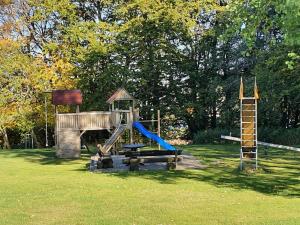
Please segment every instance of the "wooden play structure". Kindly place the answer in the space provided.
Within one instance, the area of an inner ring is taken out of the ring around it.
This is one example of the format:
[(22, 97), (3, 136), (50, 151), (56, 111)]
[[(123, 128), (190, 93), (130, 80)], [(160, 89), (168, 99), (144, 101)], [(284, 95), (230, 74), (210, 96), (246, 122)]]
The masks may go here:
[[(139, 118), (139, 110), (135, 108), (135, 99), (124, 89), (120, 87), (107, 101), (109, 107), (109, 111), (80, 112), (80, 106), (82, 103), (82, 95), (80, 90), (57, 90), (52, 92), (52, 103), (55, 107), (55, 118), (56, 122), (55, 131), (55, 137), (56, 155), (60, 158), (76, 158), (80, 157), (81, 143), (81, 137), (87, 130), (108, 130), (111, 134), (110, 138), (106, 140), (103, 146), (101, 146), (101, 151), (105, 153), (109, 151), (127, 128), (130, 130), (130, 140), (133, 141), (132, 123)], [(76, 105), (76, 112), (72, 113), (58, 113), (58, 105)]]
[[(52, 92), (52, 102), (55, 107), (55, 121), (56, 119), (55, 133), (56, 155), (60, 158), (79, 158), (81, 150), (81, 137), (86, 131), (93, 130), (108, 130), (111, 136), (106, 140), (104, 144), (98, 144), (98, 153), (91, 157), (90, 170), (113, 168), (114, 166), (112, 155), (122, 155), (126, 158), (120, 162), (127, 165), (130, 170), (139, 170), (140, 164), (145, 163), (165, 162), (168, 169), (176, 168), (176, 163), (182, 159), (178, 155), (182, 153), (160, 137), (160, 113), (159, 109), (157, 119), (139, 121), (139, 110), (135, 108), (136, 102), (135, 98), (128, 93), (124, 88), (119, 88), (107, 101), (109, 107), (109, 111), (80, 112), (80, 106), (83, 100), (80, 90), (57, 90)], [(138, 150), (146, 145), (134, 143), (133, 130), (134, 129), (145, 137), (159, 144), (159, 150), (141, 151)], [(126, 131), (129, 131), (129, 143), (122, 146), (122, 148), (116, 148), (116, 143)], [(58, 106), (63, 105), (75, 106), (75, 113), (58, 113)], [(141, 122), (157, 122), (158, 132), (151, 132), (144, 127)], [(161, 146), (166, 150), (160, 150)]]
[(257, 105), (259, 97), (257, 85), (255, 78), (254, 91), (254, 97), (244, 97), (244, 87), (243, 80), (241, 77), (240, 86), (240, 91), (239, 95), (240, 101), (240, 132), (241, 138), (233, 137), (231, 136), (221, 135), (222, 140), (223, 139), (241, 142), (239, 143), (241, 144), (240, 153), (240, 167), (241, 171), (244, 167), (244, 163), (245, 160), (255, 161), (255, 170), (258, 166), (258, 144), (261, 145), (271, 147), (284, 149), (296, 151), (300, 152), (300, 148), (297, 148), (288, 146), (273, 144), (271, 143), (261, 142), (257, 140)]

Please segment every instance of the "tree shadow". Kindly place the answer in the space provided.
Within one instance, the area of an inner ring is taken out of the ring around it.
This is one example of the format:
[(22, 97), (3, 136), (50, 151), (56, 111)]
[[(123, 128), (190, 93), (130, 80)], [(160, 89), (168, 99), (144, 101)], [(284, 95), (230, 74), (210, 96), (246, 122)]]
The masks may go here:
[(129, 172), (120, 172), (110, 173), (110, 175), (125, 179), (132, 177), (139, 177), (144, 179), (155, 180), (163, 184), (174, 184), (178, 183), (178, 180), (185, 179), (205, 182), (218, 187), (225, 187), (243, 190), (251, 190), (265, 194), (292, 197), (300, 197), (300, 192), (299, 179), (300, 173), (278, 173), (274, 174), (264, 168), (265, 172), (255, 173), (251, 174), (239, 171), (239, 169), (231, 170), (225, 168), (221, 169), (219, 166), (218, 169), (209, 168), (205, 171), (194, 170), (174, 171), (151, 171)]
[(249, 167), (245, 171), (240, 171), (239, 167), (239, 155), (235, 152), (239, 151), (238, 147), (232, 146), (214, 146), (210, 146), (207, 148), (220, 149), (220, 150), (218, 155), (218, 150), (209, 151), (206, 147), (202, 148), (199, 146), (186, 149), (194, 154), (193, 155), (201, 159), (208, 167), (203, 170), (166, 171), (148, 171), (111, 173), (111, 176), (116, 176), (120, 178), (125, 179), (132, 177), (139, 177), (151, 180), (155, 180), (163, 184), (176, 184), (178, 181), (183, 179), (199, 181), (208, 183), (218, 187), (227, 187), (242, 190), (250, 190), (270, 195), (276, 195), (290, 197), (300, 197), (300, 163), (300, 154), (296, 157), (291, 157), (291, 153), (282, 151), (275, 150), (274, 155), (271, 149), (270, 154), (272, 158), (261, 156), (259, 163), (259, 169), (255, 171)]
[(55, 150), (51, 149), (19, 149), (15, 150), (11, 150), (1, 151), (0, 153), (2, 157), (9, 158), (22, 158), (27, 161), (34, 163), (38, 163), (42, 165), (58, 165), (77, 164), (82, 164), (82, 160), (88, 160), (90, 157), (90, 155), (86, 150), (82, 151), (81, 158), (79, 159), (61, 159), (56, 157)]
[[(260, 168), (256, 171), (250, 169), (241, 172), (238, 167), (239, 163), (239, 147), (234, 145), (206, 145), (204, 146), (189, 146), (182, 148), (191, 153), (199, 159), (208, 168), (197, 170), (171, 171), (151, 171), (123, 172), (105, 173), (109, 176), (118, 177), (122, 179), (127, 179), (133, 177), (137, 177), (156, 181), (162, 184), (176, 184), (183, 179), (187, 180), (204, 182), (219, 187), (227, 187), (239, 190), (250, 190), (270, 195), (276, 195), (290, 197), (300, 197), (300, 154), (296, 154), (286, 151), (270, 149), (267, 155), (259, 155), (259, 164)], [(44, 165), (72, 165), (77, 164), (80, 166), (74, 170), (80, 172), (88, 172), (86, 165), (90, 160), (90, 155), (87, 151), (83, 151), (81, 159), (58, 159), (55, 155), (55, 151), (51, 149), (21, 149), (23, 150), (5, 151), (1, 151), (0, 156), (10, 158), (20, 157), (30, 162), (37, 163)]]

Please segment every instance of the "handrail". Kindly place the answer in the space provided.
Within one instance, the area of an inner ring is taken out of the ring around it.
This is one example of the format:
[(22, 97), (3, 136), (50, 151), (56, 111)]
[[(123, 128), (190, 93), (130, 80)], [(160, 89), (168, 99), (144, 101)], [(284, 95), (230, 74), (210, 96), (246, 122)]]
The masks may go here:
[(127, 126), (131, 126), (132, 122), (137, 119), (134, 117), (139, 114), (137, 110), (115, 110), (113, 111), (93, 111), (89, 112), (71, 113), (63, 113), (57, 114), (57, 129), (72, 129), (89, 130), (106, 129), (110, 129), (117, 126), (124, 121)]
[[(292, 147), (293, 146), (288, 146), (277, 144), (268, 143), (259, 141), (257, 141), (257, 144), (265, 146), (277, 148), (281, 149), (285, 149), (289, 150), (296, 151), (300, 152), (300, 148)], [(241, 141), (241, 139), (236, 137), (229, 136), (223, 135), (221, 135), (221, 138), (224, 139), (228, 140), (237, 141), (237, 142)]]

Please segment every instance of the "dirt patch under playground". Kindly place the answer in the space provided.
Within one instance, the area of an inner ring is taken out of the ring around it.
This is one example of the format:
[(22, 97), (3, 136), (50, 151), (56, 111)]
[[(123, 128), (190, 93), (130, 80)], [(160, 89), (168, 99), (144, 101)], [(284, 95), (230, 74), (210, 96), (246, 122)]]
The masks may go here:
[[(176, 170), (197, 169), (203, 169), (207, 167), (208, 166), (203, 165), (199, 159), (188, 153), (183, 151), (182, 155), (178, 156), (182, 159), (177, 162)], [(113, 155), (112, 157), (114, 168), (102, 169), (98, 169), (94, 171), (97, 172), (114, 172), (125, 171), (129, 171), (129, 166), (125, 164), (122, 162), (125, 157), (124, 155)], [(153, 163), (146, 163), (140, 164), (139, 169), (141, 171), (152, 171), (163, 170), (167, 170), (167, 167), (165, 162), (157, 162)]]

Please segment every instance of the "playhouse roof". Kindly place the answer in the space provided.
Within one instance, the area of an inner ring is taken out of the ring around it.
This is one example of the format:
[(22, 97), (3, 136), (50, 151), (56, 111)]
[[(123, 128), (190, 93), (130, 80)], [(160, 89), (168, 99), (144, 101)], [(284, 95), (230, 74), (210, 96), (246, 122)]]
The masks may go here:
[(52, 93), (52, 104), (55, 105), (81, 105), (82, 103), (82, 95), (80, 90), (53, 90)]
[(115, 101), (124, 100), (135, 100), (135, 98), (131, 95), (123, 88), (119, 88), (106, 102), (110, 104), (111, 104)]

